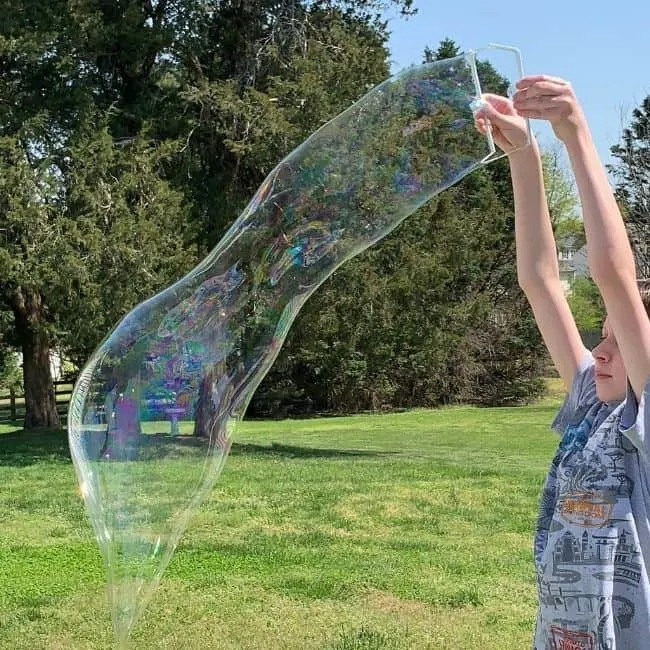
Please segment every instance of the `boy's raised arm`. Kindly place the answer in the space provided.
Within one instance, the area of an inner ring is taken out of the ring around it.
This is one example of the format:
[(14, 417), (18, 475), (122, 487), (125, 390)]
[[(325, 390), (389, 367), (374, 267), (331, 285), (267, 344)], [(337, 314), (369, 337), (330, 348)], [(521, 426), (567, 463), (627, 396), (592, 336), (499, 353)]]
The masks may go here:
[(519, 114), (525, 117), (546, 119), (550, 121), (556, 134), (566, 145), (582, 203), (590, 271), (603, 299), (632, 388), (639, 399), (650, 372), (650, 323), (638, 291), (634, 258), (623, 220), (595, 146), (586, 120), (570, 85), (562, 79), (541, 75), (524, 78), (519, 82), (514, 104)]
[(483, 131), (486, 125), (480, 120), (489, 119), (496, 143), (508, 154), (515, 201), (515, 227), (518, 282), (526, 295), (547, 348), (567, 390), (570, 389), (580, 363), (588, 352), (583, 343), (564, 294), (560, 280), (557, 253), (544, 187), (541, 158), (536, 142), (526, 146), (527, 132), (525, 121), (518, 117), (510, 100), (492, 95), (485, 95), (487, 106), (479, 113), (478, 126)]

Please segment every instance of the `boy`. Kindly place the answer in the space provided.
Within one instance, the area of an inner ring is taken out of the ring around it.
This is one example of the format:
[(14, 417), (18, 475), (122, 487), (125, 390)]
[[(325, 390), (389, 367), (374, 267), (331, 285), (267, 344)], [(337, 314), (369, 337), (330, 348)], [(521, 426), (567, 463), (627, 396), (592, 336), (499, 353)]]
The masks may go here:
[[(514, 191), (518, 281), (528, 299), (552, 359), (569, 393), (552, 426), (562, 436), (544, 487), (533, 548), (538, 580), (539, 604), (533, 649), (538, 650), (648, 650), (650, 646), (650, 590), (648, 566), (650, 559), (650, 437), (650, 407), (647, 403), (650, 396), (650, 320), (637, 284), (634, 260), (625, 227), (598, 156), (585, 118), (569, 83), (546, 75), (522, 78), (512, 100), (486, 94), (486, 104), (477, 115), (477, 127), (483, 132), (489, 119), (496, 143), (508, 154)], [(536, 142), (527, 147), (524, 118), (547, 119), (567, 149), (581, 199), (591, 276), (599, 288), (607, 312), (600, 344), (590, 353), (583, 344), (560, 285), (556, 249), (544, 191), (541, 162)]]

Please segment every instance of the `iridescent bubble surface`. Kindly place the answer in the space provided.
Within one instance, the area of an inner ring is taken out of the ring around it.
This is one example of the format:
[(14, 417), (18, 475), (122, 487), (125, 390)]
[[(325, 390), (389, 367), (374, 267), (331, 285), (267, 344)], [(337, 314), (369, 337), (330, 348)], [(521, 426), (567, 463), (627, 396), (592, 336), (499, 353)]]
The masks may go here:
[(111, 610), (118, 644), (123, 646), (135, 621), (152, 594), (194, 509), (217, 479), (229, 449), (235, 424), (242, 418), (252, 394), (275, 359), (294, 318), (306, 300), (337, 267), (383, 237), (420, 206), (482, 164), (492, 152), (488, 140), (475, 131), (472, 111), (480, 97), (472, 56), (461, 56), (409, 69), (379, 85), (349, 109), (318, 130), (270, 173), (246, 208), (211, 254), (184, 278), (132, 310), (98, 347), (80, 376), (69, 409), (69, 442), (81, 489), (107, 567)]

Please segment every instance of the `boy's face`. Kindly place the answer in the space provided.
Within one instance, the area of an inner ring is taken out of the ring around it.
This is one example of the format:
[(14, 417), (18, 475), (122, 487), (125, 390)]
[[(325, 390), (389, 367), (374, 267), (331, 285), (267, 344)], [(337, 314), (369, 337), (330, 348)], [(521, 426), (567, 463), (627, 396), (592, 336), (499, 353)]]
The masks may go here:
[(604, 402), (621, 401), (626, 397), (627, 376), (622, 357), (607, 317), (603, 325), (601, 342), (593, 349), (592, 354), (595, 360), (595, 375), (597, 394), (599, 399)]

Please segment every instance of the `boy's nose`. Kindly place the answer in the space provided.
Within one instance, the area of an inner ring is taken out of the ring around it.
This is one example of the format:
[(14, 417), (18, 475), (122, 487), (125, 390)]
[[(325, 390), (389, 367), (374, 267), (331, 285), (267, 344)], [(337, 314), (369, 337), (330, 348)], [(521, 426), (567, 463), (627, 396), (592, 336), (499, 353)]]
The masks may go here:
[(591, 352), (595, 359), (603, 361), (608, 360), (609, 356), (605, 347), (601, 345), (599, 345)]

